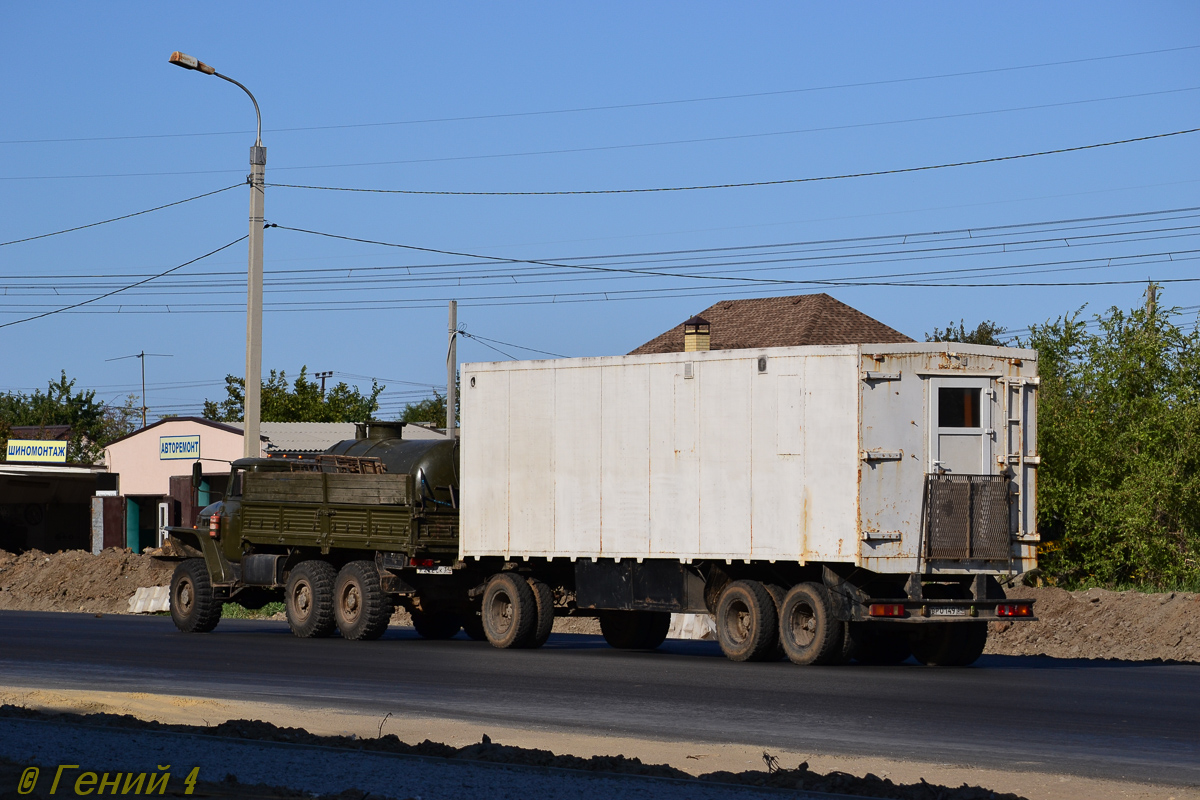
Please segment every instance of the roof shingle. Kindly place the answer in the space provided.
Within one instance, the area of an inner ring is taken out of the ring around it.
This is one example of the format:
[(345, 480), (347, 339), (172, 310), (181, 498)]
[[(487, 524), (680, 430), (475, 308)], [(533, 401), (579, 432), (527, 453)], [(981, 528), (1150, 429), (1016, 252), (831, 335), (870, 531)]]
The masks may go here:
[[(805, 295), (720, 301), (697, 315), (710, 322), (711, 350), (719, 350), (835, 344), (894, 343), (913, 342), (911, 338), (824, 293)], [(683, 322), (632, 351), (631, 355), (677, 352), (684, 351)]]

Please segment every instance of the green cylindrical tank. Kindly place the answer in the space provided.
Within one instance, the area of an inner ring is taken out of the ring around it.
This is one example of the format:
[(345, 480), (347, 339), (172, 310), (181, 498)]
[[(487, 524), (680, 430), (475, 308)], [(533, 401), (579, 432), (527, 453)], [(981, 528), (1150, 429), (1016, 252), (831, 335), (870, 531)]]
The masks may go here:
[(437, 504), (457, 507), (459, 495), (458, 482), (458, 440), (402, 439), (402, 423), (368, 423), (359, 426), (358, 438), (338, 442), (327, 449), (325, 453), (333, 455), (379, 458), (389, 474), (413, 474), (414, 487), (418, 495)]

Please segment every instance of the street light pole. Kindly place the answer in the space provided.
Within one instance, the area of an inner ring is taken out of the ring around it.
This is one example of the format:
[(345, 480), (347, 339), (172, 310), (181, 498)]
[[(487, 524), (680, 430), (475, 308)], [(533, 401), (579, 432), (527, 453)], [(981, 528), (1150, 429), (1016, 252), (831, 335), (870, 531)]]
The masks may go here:
[(249, 249), (247, 309), (246, 362), (244, 401), (244, 458), (261, 456), (260, 439), (261, 406), (263, 277), (263, 246), (266, 150), (261, 141), (261, 113), (256, 100), (250, 91), (238, 81), (216, 72), (214, 68), (192, 57), (177, 51), (171, 55), (169, 62), (178, 66), (218, 77), (239, 87), (249, 96), (255, 108), (257, 120), (256, 140), (250, 151), (250, 166)]

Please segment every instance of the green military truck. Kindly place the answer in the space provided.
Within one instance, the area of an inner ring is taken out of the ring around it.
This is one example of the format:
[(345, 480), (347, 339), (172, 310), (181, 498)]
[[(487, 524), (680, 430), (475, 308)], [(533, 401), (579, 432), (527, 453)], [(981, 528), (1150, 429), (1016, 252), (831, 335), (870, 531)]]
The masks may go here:
[(223, 602), (237, 602), (251, 609), (282, 598), (290, 628), (299, 637), (324, 637), (338, 630), (345, 639), (373, 639), (382, 635), (397, 604), (408, 608), (417, 631), (428, 638), (448, 638), (464, 627), (473, 638), (484, 639), (477, 609), (471, 609), (471, 574), (453, 569), (458, 556), (457, 441), (401, 439), (400, 424), (371, 423), (360, 427), (359, 438), (340, 443), (325, 454), (310, 458), (249, 458), (233, 461), (227, 496), (200, 511), (195, 527), (169, 527), (168, 554), (181, 559), (171, 580), (170, 608), (175, 625), (185, 632), (209, 632), (219, 623)]

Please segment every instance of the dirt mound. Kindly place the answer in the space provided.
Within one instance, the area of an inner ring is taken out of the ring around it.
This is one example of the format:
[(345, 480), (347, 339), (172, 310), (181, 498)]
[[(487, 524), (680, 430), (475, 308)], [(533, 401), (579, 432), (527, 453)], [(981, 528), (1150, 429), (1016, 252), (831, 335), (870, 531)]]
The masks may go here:
[(129, 611), (128, 601), (139, 587), (159, 586), (168, 584), (175, 564), (134, 553), (127, 549), (110, 548), (96, 555), (83, 551), (67, 551), (49, 554), (34, 550), (17, 555), (0, 551), (0, 610), (22, 610), (109, 613), (125, 613)]
[(407, 744), (391, 733), (374, 739), (349, 736), (319, 736), (301, 728), (279, 726), (259, 720), (231, 720), (209, 727), (145, 721), (131, 715), (83, 714), (39, 711), (4, 704), (0, 708), (0, 718), (40, 719), (87, 725), (180, 732), (210, 736), (307, 745), (518, 765), (561, 768), (600, 773), (611, 773), (811, 791), (900, 800), (1024, 800), (1017, 795), (997, 793), (981, 787), (948, 787), (920, 781), (916, 784), (900, 784), (868, 774), (862, 778), (842, 772), (820, 773), (810, 770), (806, 762), (793, 769), (782, 768), (777, 760), (764, 751), (763, 758), (766, 770), (749, 770), (737, 773), (724, 771), (695, 776), (668, 765), (643, 763), (639, 758), (621, 755), (583, 757), (556, 754), (551, 751), (502, 745), (484, 735), (479, 743), (458, 747), (426, 740), (417, 744)]
[(1044, 655), (1061, 658), (1110, 659), (1143, 661), (1150, 660), (1200, 662), (1200, 594), (1170, 592), (1150, 594), (1131, 591), (1115, 592), (1095, 588), (1078, 592), (1070, 592), (1057, 588), (1014, 587), (1007, 590), (1008, 597), (1035, 598), (1036, 622), (992, 622), (986, 653), (1009, 655)]

